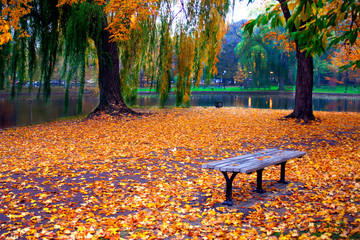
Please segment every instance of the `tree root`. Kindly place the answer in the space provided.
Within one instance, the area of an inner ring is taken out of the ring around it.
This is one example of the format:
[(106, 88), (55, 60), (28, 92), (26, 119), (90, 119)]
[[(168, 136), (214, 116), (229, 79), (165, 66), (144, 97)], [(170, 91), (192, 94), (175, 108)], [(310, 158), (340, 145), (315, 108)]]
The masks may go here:
[(321, 122), (321, 120), (317, 118), (312, 114), (303, 114), (305, 113), (299, 114), (295, 114), (293, 111), (292, 113), (281, 118), (280, 120), (295, 119), (296, 119), (298, 123), (307, 124), (313, 121), (320, 122)]
[(126, 106), (122, 105), (118, 104), (120, 105), (115, 105), (99, 106), (92, 111), (87, 117), (87, 119), (91, 119), (95, 117), (101, 116), (102, 114), (106, 114), (112, 116), (120, 117), (125, 116), (139, 116), (144, 115), (143, 113), (139, 113)]

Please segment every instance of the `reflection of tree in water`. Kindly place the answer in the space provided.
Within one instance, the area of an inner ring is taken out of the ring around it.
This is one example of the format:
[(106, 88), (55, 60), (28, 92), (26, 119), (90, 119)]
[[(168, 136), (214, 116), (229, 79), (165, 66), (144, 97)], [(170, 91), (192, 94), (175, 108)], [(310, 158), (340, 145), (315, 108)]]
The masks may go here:
[(359, 112), (360, 110), (360, 98), (343, 98), (331, 97), (328, 97), (324, 98), (315, 98), (313, 99), (314, 109), (317, 110), (329, 111), (350, 112)]
[(0, 129), (3, 128), (7, 128), (15, 125), (16, 121), (16, 113), (15, 109), (14, 104), (12, 104), (6, 100), (5, 99), (1, 99), (0, 102)]

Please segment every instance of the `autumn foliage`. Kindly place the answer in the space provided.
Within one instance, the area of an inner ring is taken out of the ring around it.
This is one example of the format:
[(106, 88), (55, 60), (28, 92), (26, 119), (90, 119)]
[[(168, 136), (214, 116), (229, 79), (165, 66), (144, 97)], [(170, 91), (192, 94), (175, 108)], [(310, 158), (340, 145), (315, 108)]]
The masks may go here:
[[(0, 5), (1, 5), (0, 24), (0, 46), (3, 44), (12, 40), (11, 31), (11, 29), (15, 29), (15, 30), (19, 29), (19, 24), (20, 18), (29, 13), (30, 11), (28, 4), (32, 0), (18, 0), (14, 1), (1, 0)], [(23, 31), (22, 31), (25, 37), (27, 32)]]
[[(101, 116), (93, 120), (65, 120), (31, 126), (1, 130), (0, 161), (0, 239), (23, 238), (90, 239), (94, 238), (117, 239), (216, 239), (307, 239), (358, 238), (360, 234), (360, 175), (358, 170), (360, 166), (360, 113), (316, 112), (321, 122), (312, 122), (307, 125), (299, 125), (295, 120), (283, 121), (279, 119), (289, 111), (233, 108), (191, 108), (187, 109), (152, 109), (140, 110), (151, 113), (140, 117), (112, 118), (108, 116)], [(278, 184), (279, 170), (277, 166), (264, 169), (263, 184), (268, 193), (260, 195), (251, 191), (256, 185), (256, 174), (240, 174), (235, 178), (233, 196), (236, 204), (232, 207), (223, 207), (225, 181), (219, 171), (201, 169), (202, 163), (255, 151), (264, 148), (296, 149), (308, 153), (304, 158), (288, 161), (286, 175), (289, 185)]]
[[(156, 10), (155, 4), (159, 0), (146, 0), (148, 1), (140, 0), (114, 0), (110, 1), (98, 0), (94, 2), (99, 5), (104, 5), (105, 7), (104, 11), (110, 15), (110, 28), (113, 34), (113, 37), (117, 40), (122, 40), (127, 39), (130, 29), (136, 27), (136, 21), (134, 20), (141, 21), (151, 14), (155, 14)], [(29, 4), (33, 0), (17, 0), (11, 1), (1, 0), (1, 5), (0, 30), (0, 45), (12, 40), (11, 29), (17, 30), (20, 29), (19, 22), (22, 17), (29, 13), (31, 8)], [(68, 4), (68, 5), (85, 2), (83, 0), (59, 0), (58, 7)], [(26, 31), (22, 30), (25, 36), (27, 35)]]

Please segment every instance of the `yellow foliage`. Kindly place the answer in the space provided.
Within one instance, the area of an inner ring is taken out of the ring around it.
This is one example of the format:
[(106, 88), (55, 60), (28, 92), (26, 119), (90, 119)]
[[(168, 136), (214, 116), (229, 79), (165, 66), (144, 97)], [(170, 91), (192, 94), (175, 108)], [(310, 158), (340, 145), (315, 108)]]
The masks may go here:
[[(137, 27), (137, 22), (146, 19), (149, 15), (156, 14), (156, 7), (155, 5), (158, 0), (114, 0), (108, 1), (102, 0), (98, 0), (94, 3), (101, 5), (105, 5), (104, 11), (108, 14), (110, 22), (109, 27), (113, 35), (113, 39), (117, 41), (122, 41), (128, 39), (128, 35), (132, 29)], [(30, 12), (30, 8), (28, 4), (32, 0), (16, 0), (10, 1), (2, 0), (3, 7), (2, 10), (2, 16), (6, 16), (6, 20), (2, 19), (0, 22), (0, 44), (3, 44), (11, 40), (11, 36), (10, 29), (19, 29), (19, 20), (25, 15)], [(82, 3), (85, 0), (60, 0), (58, 4), (59, 7), (66, 4)], [(24, 36), (28, 36), (25, 33)]]
[(112, 36), (115, 41), (122, 41), (127, 40), (130, 34), (131, 29), (134, 29), (138, 27), (137, 23), (143, 21), (149, 16), (155, 14), (157, 9), (156, 4), (159, 0), (110, 0), (106, 5), (104, 11), (110, 16), (109, 28), (113, 36)]
[(11, 28), (9, 23), (6, 21), (2, 19), (0, 21), (0, 45), (1, 45), (10, 41), (12, 38), (10, 31)]
[(30, 8), (27, 4), (33, 0), (15, 0), (9, 1), (5, 0), (1, 0), (2, 4), (2, 7), (0, 23), (0, 45), (4, 44), (12, 40), (11, 33), (11, 29), (15, 30), (19, 29), (19, 24), (20, 18), (29, 13), (30, 12)]
[(267, 33), (266, 34), (264, 38), (266, 41), (270, 42), (270, 41), (275, 44), (276, 48), (280, 49), (289, 55), (289, 53), (294, 52), (295, 50), (295, 42), (291, 40), (289, 36), (284, 33), (281, 33), (281, 34), (275, 31), (271, 31)]

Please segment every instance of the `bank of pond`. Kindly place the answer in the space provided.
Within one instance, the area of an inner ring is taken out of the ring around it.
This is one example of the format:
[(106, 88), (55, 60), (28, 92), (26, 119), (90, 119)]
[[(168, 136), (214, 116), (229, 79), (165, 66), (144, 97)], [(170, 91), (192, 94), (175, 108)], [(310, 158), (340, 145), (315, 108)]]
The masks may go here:
[[(30, 125), (53, 120), (69, 116), (74, 116), (78, 114), (77, 105), (78, 100), (75, 98), (70, 98), (68, 110), (65, 112), (64, 100), (63, 96), (53, 96), (46, 105), (43, 100), (38, 100), (35, 98), (29, 98), (23, 97), (12, 101), (7, 98), (0, 98), (0, 129), (17, 126)], [(191, 95), (191, 106), (215, 107), (216, 102), (221, 102), (224, 107), (262, 108), (263, 109), (282, 109), (289, 110), (294, 108), (294, 94), (257, 92), (249, 93), (228, 93), (200, 93)], [(344, 95), (314, 94), (313, 99), (313, 111), (360, 112), (360, 95)], [(147, 107), (159, 105), (159, 100), (157, 95), (151, 94), (140, 94), (135, 105)], [(88, 95), (83, 98), (83, 108), (81, 114), (88, 114), (96, 107), (99, 101), (99, 96)], [(167, 102), (167, 106), (175, 106), (175, 97), (171, 94)]]

